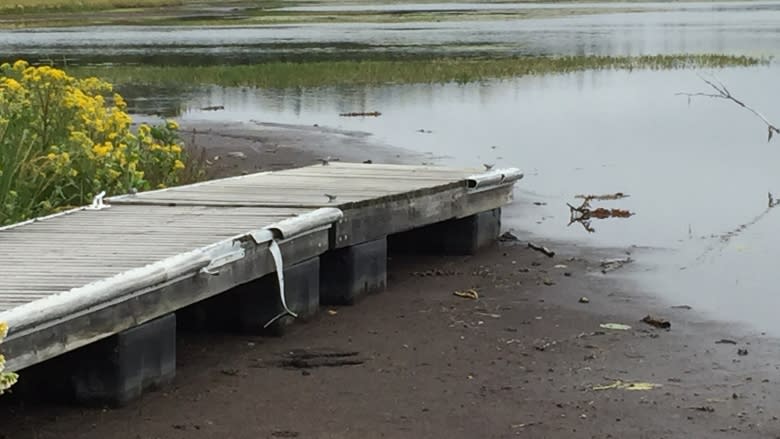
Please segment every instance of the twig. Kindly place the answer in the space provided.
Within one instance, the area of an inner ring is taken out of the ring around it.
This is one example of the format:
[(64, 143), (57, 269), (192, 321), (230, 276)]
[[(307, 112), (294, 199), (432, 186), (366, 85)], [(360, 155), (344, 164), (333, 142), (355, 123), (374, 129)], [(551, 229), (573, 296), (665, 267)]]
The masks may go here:
[(780, 134), (780, 129), (769, 121), (765, 116), (732, 95), (726, 86), (716, 78), (712, 81), (707, 79), (700, 75), (698, 75), (704, 82), (718, 93), (688, 93), (682, 92), (676, 93), (676, 95), (687, 96), (689, 105), (692, 97), (705, 97), (728, 100), (751, 112), (765, 123), (768, 129), (768, 142), (772, 140), (774, 134)]
[(554, 257), (555, 253), (554, 251), (548, 249), (548, 248), (541, 246), (539, 246), (530, 242), (529, 241), (528, 246), (528, 247), (532, 249), (540, 252), (551, 258)]

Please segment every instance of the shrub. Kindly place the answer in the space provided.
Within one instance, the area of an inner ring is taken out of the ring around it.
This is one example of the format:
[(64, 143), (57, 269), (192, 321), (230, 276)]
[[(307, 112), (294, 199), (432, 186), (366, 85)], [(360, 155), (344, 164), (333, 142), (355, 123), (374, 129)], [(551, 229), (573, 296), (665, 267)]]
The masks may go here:
[(126, 193), (132, 189), (141, 190), (170, 186), (178, 183), (185, 167), (186, 158), (178, 136), (178, 126), (173, 120), (159, 126), (140, 125), (134, 133), (131, 127), (131, 119), (126, 110), (126, 104), (120, 95), (112, 92), (112, 85), (97, 78), (77, 79), (58, 69), (47, 66), (34, 67), (21, 60), (12, 64), (0, 64), (0, 225), (7, 224), (89, 203), (94, 195), (104, 190), (109, 194)]
[[(6, 391), (13, 385), (15, 384), (18, 378), (17, 374), (9, 372), (4, 372), (5, 360), (4, 356), (0, 352), (0, 396)], [(0, 322), (0, 344), (5, 337), (7, 333), (8, 327), (4, 322)]]

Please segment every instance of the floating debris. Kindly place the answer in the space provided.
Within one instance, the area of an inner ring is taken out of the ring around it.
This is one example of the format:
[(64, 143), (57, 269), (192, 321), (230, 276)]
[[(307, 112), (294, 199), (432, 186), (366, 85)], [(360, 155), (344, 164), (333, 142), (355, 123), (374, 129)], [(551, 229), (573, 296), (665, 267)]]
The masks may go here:
[(717, 344), (729, 344), (736, 345), (737, 343), (736, 341), (729, 339), (721, 339), (714, 342)]
[(344, 117), (376, 117), (381, 116), (381, 114), (383, 114), (378, 111), (375, 111), (371, 112), (356, 112), (340, 113), (339, 116)]
[(629, 197), (630, 196), (621, 192), (617, 192), (613, 194), (599, 195), (577, 195), (573, 198), (588, 200), (586, 201), (597, 200), (601, 201), (610, 200), (616, 200)]
[(694, 309), (689, 305), (677, 305), (675, 306), (671, 306), (672, 309), (677, 309), (690, 310)]
[(214, 106), (209, 106), (201, 108), (201, 111), (213, 111), (224, 110), (225, 107), (222, 105), (218, 105)]
[(744, 348), (740, 348), (739, 350), (738, 348), (737, 354), (740, 356), (747, 356), (748, 354), (748, 350)]
[(581, 296), (578, 301), (579, 303), (583, 303), (585, 304), (590, 303), (590, 299), (585, 296)]

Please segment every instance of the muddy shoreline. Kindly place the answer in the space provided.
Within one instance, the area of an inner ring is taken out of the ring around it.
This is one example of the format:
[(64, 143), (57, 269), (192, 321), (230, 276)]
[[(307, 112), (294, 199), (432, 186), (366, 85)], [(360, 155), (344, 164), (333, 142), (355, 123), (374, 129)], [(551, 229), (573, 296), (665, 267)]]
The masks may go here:
[[(780, 436), (779, 341), (741, 327), (707, 320), (694, 309), (675, 308), (641, 291), (629, 281), (631, 265), (603, 275), (600, 260), (624, 256), (633, 249), (589, 249), (562, 242), (539, 242), (557, 252), (552, 259), (527, 247), (528, 234), (516, 229), (517, 241), (500, 242), (470, 258), (390, 254), (387, 292), (368, 297), (354, 307), (323, 309), (319, 317), (279, 339), (231, 334), (179, 333), (177, 377), (173, 385), (152, 393), (122, 409), (78, 408), (6, 398), (0, 402), (0, 438), (336, 438), (413, 437), (494, 438), (515, 437), (596, 438), (772, 438)], [(211, 157), (242, 151), (247, 157), (215, 161), (208, 173), (215, 177), (315, 163), (324, 155), (352, 161), (413, 162), (419, 160), (389, 147), (372, 145), (370, 136), (315, 127), (211, 125), (189, 126), (185, 130), (195, 129), (196, 143)], [(336, 352), (355, 360), (284, 367), (281, 361), (292, 352)], [(660, 329), (639, 321), (648, 314), (670, 320), (670, 330)], [(653, 383), (649, 391), (614, 388), (616, 383)], [(477, 301), (459, 297), (452, 293), (473, 287), (479, 294)], [(604, 322), (631, 325), (629, 330), (603, 329)], [(532, 207), (530, 200), (516, 199), (517, 205)], [(732, 339), (736, 344), (715, 342)]]

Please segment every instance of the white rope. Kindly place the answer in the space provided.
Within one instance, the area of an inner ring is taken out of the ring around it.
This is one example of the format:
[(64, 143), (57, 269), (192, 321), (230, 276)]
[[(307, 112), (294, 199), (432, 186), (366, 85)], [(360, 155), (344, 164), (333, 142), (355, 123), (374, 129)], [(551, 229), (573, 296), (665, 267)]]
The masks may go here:
[(280, 313), (267, 322), (262, 328), (266, 328), (272, 324), (277, 320), (287, 315), (297, 318), (297, 314), (290, 310), (286, 302), (285, 291), (284, 286), (283, 263), (281, 250), (276, 240), (271, 240), (269, 248), (270, 252), (274, 260), (278, 281), (280, 300), (284, 311)]

